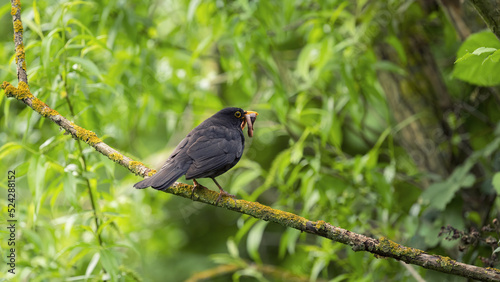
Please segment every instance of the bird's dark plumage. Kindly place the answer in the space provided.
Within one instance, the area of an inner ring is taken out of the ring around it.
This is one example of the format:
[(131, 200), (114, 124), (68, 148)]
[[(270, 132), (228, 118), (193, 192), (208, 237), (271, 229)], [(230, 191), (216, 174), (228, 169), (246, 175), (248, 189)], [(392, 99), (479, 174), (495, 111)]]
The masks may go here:
[(221, 193), (225, 193), (215, 180), (214, 178), (224, 173), (237, 164), (242, 155), (245, 140), (242, 130), (247, 122), (249, 127), (248, 132), (251, 137), (253, 134), (253, 122), (258, 114), (254, 112), (246, 112), (239, 108), (225, 108), (204, 121), (190, 132), (178, 145), (159, 171), (151, 177), (139, 182), (134, 185), (135, 188), (141, 188), (152, 187), (159, 190), (164, 190), (170, 186), (179, 178), (183, 175), (188, 179), (194, 179), (195, 186), (197, 185), (196, 178), (212, 178), (220, 189)]

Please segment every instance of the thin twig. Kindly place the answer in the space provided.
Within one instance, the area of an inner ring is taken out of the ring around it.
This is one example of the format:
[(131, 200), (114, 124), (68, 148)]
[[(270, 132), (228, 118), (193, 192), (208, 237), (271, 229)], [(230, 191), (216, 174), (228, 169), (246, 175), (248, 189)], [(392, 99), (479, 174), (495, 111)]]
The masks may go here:
[[(88, 177), (84, 177), (85, 179), (87, 188), (89, 195), (92, 210), (94, 215), (95, 229), (95, 233), (97, 236), (98, 241), (100, 246), (103, 246), (103, 242), (101, 234), (99, 231), (100, 226), (99, 219), (97, 211), (97, 206), (95, 202), (95, 198)], [(80, 140), (76, 140), (81, 160), (82, 160), (82, 171), (87, 173), (87, 163), (85, 155), (83, 153), (83, 149)], [(71, 101), (69, 97), (67, 85), (67, 80), (65, 75), (64, 82), (64, 86), (66, 93), (65, 98), (69, 107), (70, 112), (71, 116), (75, 117), (75, 113), (73, 109)]]

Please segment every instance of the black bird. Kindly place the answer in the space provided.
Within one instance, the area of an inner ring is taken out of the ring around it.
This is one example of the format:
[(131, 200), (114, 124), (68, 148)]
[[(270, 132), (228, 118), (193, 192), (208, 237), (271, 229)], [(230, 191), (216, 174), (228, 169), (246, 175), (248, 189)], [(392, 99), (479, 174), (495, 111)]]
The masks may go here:
[(184, 174), (188, 180), (193, 179), (194, 186), (193, 194), (198, 185), (197, 178), (211, 178), (220, 190), (219, 196), (217, 202), (224, 196), (235, 197), (222, 189), (222, 188), (214, 178), (227, 171), (237, 164), (241, 157), (244, 147), (244, 140), (243, 129), (248, 123), (248, 136), (253, 137), (253, 124), (258, 113), (251, 111), (245, 111), (240, 108), (231, 107), (223, 109), (204, 121), (192, 130), (177, 146), (165, 163), (158, 172), (151, 177), (136, 183), (133, 187), (141, 189), (149, 187), (159, 190), (164, 190), (169, 187), (179, 178)]

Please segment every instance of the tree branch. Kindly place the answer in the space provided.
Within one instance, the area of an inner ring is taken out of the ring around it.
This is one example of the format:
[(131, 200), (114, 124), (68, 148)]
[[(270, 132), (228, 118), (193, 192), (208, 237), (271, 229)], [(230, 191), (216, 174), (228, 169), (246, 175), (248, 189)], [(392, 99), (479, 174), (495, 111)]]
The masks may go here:
[[(393, 258), (403, 262), (446, 273), (484, 281), (500, 281), (500, 270), (491, 268), (483, 268), (458, 262), (447, 257), (429, 254), (423, 251), (398, 244), (384, 237), (375, 239), (334, 226), (322, 220), (313, 221), (292, 213), (282, 211), (254, 202), (236, 199), (224, 198), (217, 203), (218, 193), (202, 187), (196, 190), (194, 201), (221, 207), (257, 218), (275, 223), (329, 239), (333, 241), (348, 245), (355, 251), (366, 251), (374, 254), (379, 257)], [(27, 82), (26, 67), (22, 37), (22, 24), (20, 18), (20, 0), (12, 0), (12, 12), (13, 17), (16, 49), (16, 58), (19, 84), (17, 88), (5, 81), (2, 85), (7, 97), (13, 97), (21, 101), (30, 107), (40, 115), (51, 120), (76, 139), (84, 141), (105, 156), (125, 167), (135, 174), (143, 176), (150, 176), (156, 172), (141, 163), (128, 158), (106, 144), (93, 132), (85, 129), (73, 123), (41, 101), (30, 92)], [(192, 194), (193, 185), (176, 182), (173, 186), (167, 188), (164, 192), (190, 199)]]
[(28, 83), (27, 76), (27, 68), (25, 60), (25, 54), (23, 40), (23, 27), (21, 19), (21, 5), (20, 0), (11, 0), (11, 14), (13, 18), (14, 35), (14, 39), (16, 51), (16, 58), (15, 56), (17, 67), (17, 71), (18, 81), (21, 82)]
[(471, 3), (477, 11), (480, 14), (484, 21), (490, 29), (496, 36), (500, 41), (500, 0), (470, 0)]

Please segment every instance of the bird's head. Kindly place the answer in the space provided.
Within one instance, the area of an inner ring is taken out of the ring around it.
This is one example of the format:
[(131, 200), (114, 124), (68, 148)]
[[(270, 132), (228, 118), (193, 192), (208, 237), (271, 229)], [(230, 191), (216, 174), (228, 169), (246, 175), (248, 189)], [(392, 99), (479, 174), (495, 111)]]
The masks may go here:
[(213, 116), (227, 121), (225, 122), (229, 121), (232, 125), (241, 127), (242, 130), (248, 123), (248, 134), (251, 138), (253, 135), (253, 125), (257, 117), (258, 113), (253, 111), (245, 111), (240, 108), (230, 107), (221, 110)]

